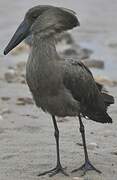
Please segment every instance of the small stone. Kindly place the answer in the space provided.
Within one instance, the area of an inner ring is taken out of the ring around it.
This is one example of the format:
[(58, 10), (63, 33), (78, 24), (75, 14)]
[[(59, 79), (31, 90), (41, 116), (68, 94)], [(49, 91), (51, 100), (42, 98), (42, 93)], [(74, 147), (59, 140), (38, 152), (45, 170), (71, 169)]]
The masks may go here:
[(84, 180), (84, 178), (78, 177), (74, 177), (73, 180)]
[(99, 146), (94, 142), (90, 143), (87, 145), (87, 148), (92, 150), (96, 148), (99, 148)]
[(112, 86), (117, 86), (117, 81), (116, 80), (112, 80), (107, 77), (97, 76), (95, 76), (95, 78), (96, 82), (110, 86), (111, 86), (114, 87)]
[(112, 155), (116, 155), (117, 157), (117, 151), (115, 152), (111, 152)]
[(19, 80), (21, 84), (26, 84), (26, 80), (25, 79), (21, 79)]
[(33, 104), (33, 100), (29, 97), (20, 97), (19, 99), (18, 97), (16, 104), (19, 105)]
[(117, 42), (112, 42), (114, 43), (110, 43), (109, 46), (111, 48), (117, 48)]
[(16, 71), (13, 69), (9, 69), (4, 75), (6, 81), (9, 83), (13, 82), (16, 78)]
[(24, 70), (26, 66), (26, 62), (23, 61), (18, 63), (16, 69), (17, 67), (17, 70), (21, 72), (22, 71)]
[(8, 109), (3, 109), (1, 113), (2, 115), (5, 114), (10, 114), (12, 112)]
[(17, 100), (16, 105), (25, 105), (25, 103), (20, 101), (18, 101)]
[(92, 50), (86, 48), (82, 48), (81, 47), (80, 52), (81, 57), (79, 58), (83, 59), (81, 60), (89, 58), (92, 53), (93, 53)]
[(58, 123), (60, 123), (68, 121), (68, 119), (66, 118), (62, 118), (58, 117), (57, 120)]
[(68, 49), (67, 49), (63, 51), (63, 55), (68, 56), (72, 55), (77, 56), (77, 53), (75, 49), (70, 48)]
[(2, 97), (0, 98), (4, 101), (6, 101), (10, 100), (10, 97)]
[(0, 121), (3, 121), (3, 118), (1, 114), (0, 117)]
[(82, 61), (87, 67), (94, 68), (104, 69), (104, 62), (101, 60), (97, 60), (93, 59), (95, 60), (91, 59), (86, 59)]

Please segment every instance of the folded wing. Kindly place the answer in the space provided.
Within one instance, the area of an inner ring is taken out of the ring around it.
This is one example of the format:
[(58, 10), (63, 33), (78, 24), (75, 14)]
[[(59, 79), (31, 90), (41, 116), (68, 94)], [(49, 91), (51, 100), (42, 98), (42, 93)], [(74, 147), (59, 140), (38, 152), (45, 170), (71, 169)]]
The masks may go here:
[(82, 63), (78, 61), (72, 60), (67, 63), (66, 64), (63, 81), (64, 85), (71, 93), (74, 98), (75, 99), (80, 102), (81, 112), (84, 115), (82, 116), (86, 116), (95, 121), (105, 123), (110, 123), (113, 121), (107, 113), (107, 106), (114, 103), (114, 101), (113, 97), (105, 93), (102, 93), (102, 87), (100, 84), (96, 83), (94, 79), (90, 70)]

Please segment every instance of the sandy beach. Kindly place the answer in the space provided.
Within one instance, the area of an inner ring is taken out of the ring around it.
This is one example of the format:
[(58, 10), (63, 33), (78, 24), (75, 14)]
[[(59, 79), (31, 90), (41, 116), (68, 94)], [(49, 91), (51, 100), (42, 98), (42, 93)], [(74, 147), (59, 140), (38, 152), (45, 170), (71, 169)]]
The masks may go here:
[[(26, 0), (20, 1), (16, 0), (12, 0), (10, 4), (8, 0), (2, 0), (0, 3), (0, 27), (1, 31), (0, 36), (0, 111), (0, 180), (52, 180), (117, 180), (117, 129), (117, 106), (116, 102), (117, 98), (117, 86), (110, 83), (104, 83), (104, 87), (115, 97), (115, 104), (109, 108), (109, 113), (113, 120), (113, 124), (102, 124), (87, 120), (84, 119), (84, 123), (86, 130), (86, 136), (89, 155), (91, 161), (98, 169), (102, 171), (100, 175), (95, 172), (91, 171), (84, 176), (80, 173), (71, 174), (72, 170), (82, 165), (84, 161), (84, 155), (78, 121), (78, 119), (67, 117), (62, 119), (58, 119), (58, 124), (60, 131), (60, 146), (61, 160), (64, 167), (67, 167), (67, 173), (71, 176), (65, 177), (60, 174), (51, 178), (49, 176), (37, 177), (38, 174), (55, 166), (56, 162), (56, 150), (54, 136), (54, 131), (51, 116), (43, 112), (35, 106), (27, 85), (25, 82), (24, 77), (25, 72), (22, 73), (22, 68), (18, 71), (14, 71), (19, 63), (25, 63), (28, 56), (28, 51), (22, 51), (15, 54), (12, 53), (7, 56), (3, 56), (3, 52), (4, 48), (12, 36), (20, 22), (21, 22), (27, 9), (35, 5), (44, 4), (51, 4), (70, 8), (77, 12), (80, 21), (81, 27), (74, 29), (72, 35), (76, 43), (83, 48), (87, 48), (93, 51), (91, 58), (104, 60), (105, 65), (105, 69), (91, 69), (95, 77), (103, 77), (109, 81), (109, 82), (117, 80), (117, 39), (116, 35), (117, 29), (117, 23), (116, 19), (117, 13), (117, 0), (86, 0), (88, 1), (82, 0), (77, 1), (75, 0), (61, 1), (43, 0), (38, 1)], [(14, 76), (20, 74), (19, 76), (20, 80), (14, 80), (8, 83), (8, 79), (5, 75), (9, 72)]]

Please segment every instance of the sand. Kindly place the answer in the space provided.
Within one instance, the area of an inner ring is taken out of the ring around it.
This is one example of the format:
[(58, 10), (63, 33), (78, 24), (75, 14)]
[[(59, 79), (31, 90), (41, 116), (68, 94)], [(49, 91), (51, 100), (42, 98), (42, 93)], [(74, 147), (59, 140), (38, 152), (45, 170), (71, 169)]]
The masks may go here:
[[(109, 113), (113, 120), (113, 124), (100, 124), (92, 121), (84, 120), (84, 124), (86, 129), (86, 136), (90, 161), (103, 173), (100, 175), (90, 170), (83, 178), (81, 173), (70, 174), (72, 170), (82, 165), (84, 161), (83, 147), (77, 144), (82, 143), (79, 129), (78, 118), (72, 118), (58, 119), (58, 124), (60, 131), (60, 145), (61, 161), (64, 167), (67, 167), (67, 173), (71, 176), (65, 177), (59, 173), (56, 177), (49, 178), (48, 176), (38, 177), (37, 174), (56, 166), (56, 151), (53, 126), (51, 116), (44, 113), (32, 103), (19, 103), (18, 98), (32, 98), (28, 88), (26, 84), (14, 82), (10, 83), (4, 80), (4, 72), (8, 71), (8, 66), (14, 67), (20, 60), (24, 62), (27, 58), (27, 54), (25, 53), (19, 56), (10, 55), (5, 58), (2, 54), (5, 45), (8, 41), (16, 28), (22, 17), (24, 12), (32, 5), (38, 4), (38, 1), (14, 1), (8, 5), (9, 1), (5, 0), (0, 2), (1, 8), (0, 16), (1, 22), (1, 32), (0, 36), (1, 40), (0, 49), (0, 121), (0, 180), (38, 180), (43, 179), (47, 180), (51, 179), (56, 180), (109, 180), (117, 180), (117, 129), (117, 104), (113, 105), (109, 109)], [(89, 46), (94, 52), (94, 56), (100, 58), (107, 59), (106, 69), (102, 71), (94, 72), (94, 73), (108, 76), (111, 79), (117, 79), (116, 68), (117, 63), (116, 58), (116, 47), (117, 40), (115, 36), (117, 28), (116, 18), (117, 13), (116, 10), (117, 4), (115, 0), (111, 1), (104, 0), (103, 2), (100, 0), (96, 0), (78, 1), (78, 7), (75, 6), (75, 0), (71, 1), (69, 0), (67, 4), (66, 1), (47, 1), (40, 1), (41, 4), (59, 4), (66, 7), (73, 8), (79, 12), (80, 20), (82, 23), (81, 29), (79, 29), (79, 33), (75, 30), (73, 34), (78, 40), (82, 46)], [(113, 87), (105, 86), (115, 98), (115, 103), (117, 96), (117, 87)], [(20, 8), (22, 13), (21, 14), (18, 8)]]

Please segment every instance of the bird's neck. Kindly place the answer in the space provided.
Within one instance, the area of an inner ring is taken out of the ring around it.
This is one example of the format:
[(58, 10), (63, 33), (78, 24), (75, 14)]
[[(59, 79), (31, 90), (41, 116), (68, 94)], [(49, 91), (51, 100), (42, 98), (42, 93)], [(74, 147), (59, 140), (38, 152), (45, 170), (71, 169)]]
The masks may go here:
[(33, 46), (32, 50), (33, 56), (34, 57), (41, 63), (41, 62), (44, 63), (50, 61), (54, 61), (58, 59), (58, 56), (55, 45), (55, 39), (52, 37), (42, 37), (34, 36), (33, 39)]

